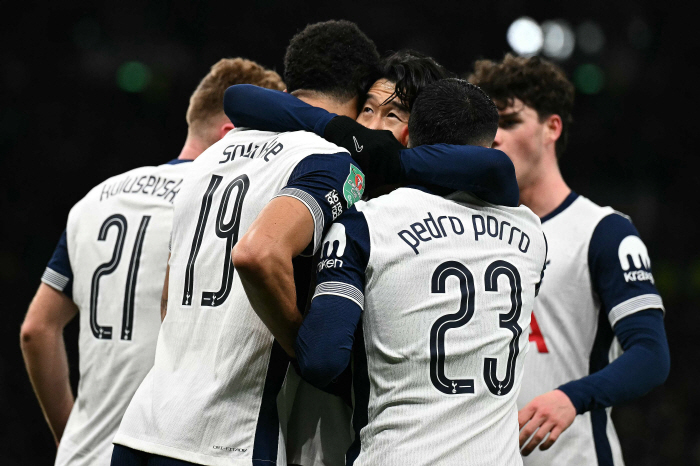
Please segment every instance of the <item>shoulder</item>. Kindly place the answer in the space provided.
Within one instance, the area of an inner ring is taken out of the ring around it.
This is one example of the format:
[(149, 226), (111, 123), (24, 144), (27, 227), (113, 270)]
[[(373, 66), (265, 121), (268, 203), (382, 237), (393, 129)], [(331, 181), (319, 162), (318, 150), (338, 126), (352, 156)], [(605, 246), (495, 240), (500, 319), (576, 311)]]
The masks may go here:
[(345, 149), (333, 143), (328, 141), (314, 133), (306, 131), (295, 131), (291, 132), (278, 133), (280, 142), (289, 144), (300, 148), (311, 153), (320, 154), (326, 154), (345, 153), (349, 155), (349, 152)]
[(647, 249), (640, 237), (639, 233), (632, 223), (630, 217), (616, 211), (613, 211), (601, 219), (596, 225), (593, 231), (589, 248), (589, 257), (593, 258), (598, 255), (604, 254), (611, 255), (618, 258), (622, 262), (624, 257), (631, 253), (648, 258)]

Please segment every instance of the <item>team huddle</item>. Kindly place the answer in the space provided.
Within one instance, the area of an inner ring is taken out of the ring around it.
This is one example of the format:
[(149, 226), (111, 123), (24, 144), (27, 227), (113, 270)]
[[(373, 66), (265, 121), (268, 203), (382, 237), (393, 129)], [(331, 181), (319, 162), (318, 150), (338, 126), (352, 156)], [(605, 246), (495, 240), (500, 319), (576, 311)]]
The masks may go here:
[[(247, 59), (225, 59), (215, 64), (190, 98), (187, 139), (178, 158), (159, 166), (140, 167), (100, 183), (71, 209), (67, 224), (22, 326), (21, 342), (27, 370), (58, 447), (56, 465), (320, 465), (623, 465), (622, 452), (609, 414), (612, 406), (640, 397), (666, 379), (670, 365), (661, 298), (655, 288), (648, 251), (628, 217), (573, 193), (557, 168), (572, 124), (573, 87), (559, 67), (538, 57), (477, 61), (468, 79), (460, 79), (429, 57), (407, 49), (381, 58), (373, 42), (350, 21), (329, 21), (309, 25), (291, 39), (284, 58), (284, 78)], [(62, 329), (79, 312), (80, 385), (75, 400), (71, 392)]]

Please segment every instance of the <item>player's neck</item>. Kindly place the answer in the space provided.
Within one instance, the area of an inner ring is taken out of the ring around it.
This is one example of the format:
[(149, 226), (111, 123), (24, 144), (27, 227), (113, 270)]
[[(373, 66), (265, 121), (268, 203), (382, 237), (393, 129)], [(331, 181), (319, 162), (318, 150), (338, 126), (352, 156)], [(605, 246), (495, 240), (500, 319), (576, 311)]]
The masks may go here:
[(555, 166), (543, 171), (540, 177), (520, 189), (520, 202), (532, 210), (537, 216), (541, 218), (547, 215), (557, 208), (566, 198), (572, 191), (565, 182), (557, 165)]
[(304, 90), (298, 90), (291, 93), (300, 100), (312, 106), (321, 108), (329, 112), (350, 117), (354, 119), (357, 117), (357, 96), (351, 99), (343, 102), (320, 92)]
[(197, 158), (202, 152), (209, 147), (200, 139), (195, 137), (191, 135), (188, 135), (180, 154), (177, 158), (181, 160), (193, 160)]

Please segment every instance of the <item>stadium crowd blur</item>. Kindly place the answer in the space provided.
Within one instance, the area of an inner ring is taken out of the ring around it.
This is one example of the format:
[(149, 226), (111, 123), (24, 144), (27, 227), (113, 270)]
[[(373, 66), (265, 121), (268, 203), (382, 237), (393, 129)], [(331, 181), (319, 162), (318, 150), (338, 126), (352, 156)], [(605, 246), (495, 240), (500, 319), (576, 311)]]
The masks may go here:
[[(506, 36), (515, 19), (528, 15), (544, 28), (544, 53), (554, 57), (576, 84), (577, 92), (569, 146), (560, 163), (565, 178), (576, 192), (630, 215), (649, 249), (656, 284), (664, 300), (672, 367), (667, 383), (636, 402), (613, 410), (627, 465), (700, 465), (700, 427), (694, 420), (700, 412), (695, 381), (700, 380), (696, 334), (700, 326), (700, 249), (696, 245), (700, 230), (691, 199), (700, 184), (694, 161), (698, 147), (696, 63), (700, 41), (693, 16), (667, 2), (640, 3), (628, 0), (573, 2), (519, 2), (512, 0), (485, 2), (285, 2), (270, 0), (251, 2), (126, 2), (115, 4), (88, 2), (24, 2), (14, 17), (3, 15), (0, 109), (0, 211), (3, 215), (0, 245), (0, 274), (3, 320), (0, 330), (0, 457), (6, 466), (52, 464), (56, 449), (25, 372), (19, 347), (19, 325), (62, 230), (70, 207), (99, 181), (137, 166), (160, 164), (177, 156), (186, 128), (184, 116), (190, 93), (212, 64), (222, 57), (242, 56), (281, 71), (284, 48), (291, 36), (308, 23), (332, 18), (353, 20), (375, 41), (380, 52), (410, 47), (431, 55), (448, 68), (464, 76), (477, 58), (499, 59), (512, 48)], [(77, 318), (66, 331), (74, 388), (77, 381)]]

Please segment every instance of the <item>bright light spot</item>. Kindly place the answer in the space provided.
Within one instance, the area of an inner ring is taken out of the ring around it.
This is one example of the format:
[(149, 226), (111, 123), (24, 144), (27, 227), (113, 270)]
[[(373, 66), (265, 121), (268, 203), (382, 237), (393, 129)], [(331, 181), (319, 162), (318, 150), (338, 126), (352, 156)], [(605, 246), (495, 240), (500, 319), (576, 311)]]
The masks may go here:
[(542, 30), (538, 24), (532, 19), (528, 17), (521, 17), (513, 22), (508, 29), (507, 34), (507, 40), (512, 49), (518, 54), (524, 56), (531, 56), (537, 54), (541, 49), (543, 45), (543, 35)]
[(605, 78), (601, 68), (594, 64), (583, 64), (576, 69), (573, 76), (576, 87), (582, 94), (596, 94), (602, 90)]
[(600, 26), (596, 22), (588, 21), (581, 24), (577, 29), (577, 40), (580, 48), (584, 53), (591, 54), (596, 54), (601, 51), (605, 43), (605, 36)]
[(542, 29), (544, 36), (543, 49), (543, 53), (547, 56), (554, 59), (564, 60), (570, 57), (573, 52), (575, 43), (575, 36), (570, 26), (565, 22), (561, 20), (554, 20), (552, 21), (547, 21), (542, 24)]
[(644, 20), (636, 16), (630, 23), (628, 29), (628, 38), (630, 42), (635, 48), (642, 49), (648, 47), (651, 41), (651, 32), (648, 26)]
[(136, 61), (123, 63), (117, 71), (117, 83), (120, 88), (128, 92), (141, 92), (147, 87), (151, 80), (151, 72), (149, 68), (142, 63)]

